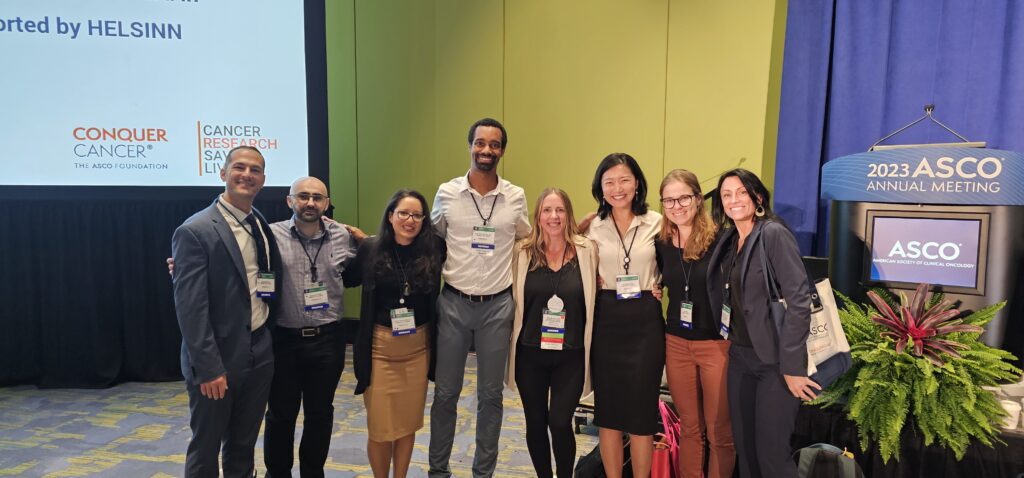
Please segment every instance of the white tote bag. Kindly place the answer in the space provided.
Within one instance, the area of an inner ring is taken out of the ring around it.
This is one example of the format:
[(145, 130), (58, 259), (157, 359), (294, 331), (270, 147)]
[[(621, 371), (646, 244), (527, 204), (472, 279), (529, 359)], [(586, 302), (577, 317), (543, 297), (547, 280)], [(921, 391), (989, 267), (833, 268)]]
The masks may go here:
[(816, 282), (815, 287), (817, 294), (817, 298), (820, 302), (819, 308), (813, 299), (810, 326), (810, 332), (807, 340), (808, 366), (808, 376), (812, 375), (817, 372), (817, 366), (837, 354), (850, 352), (850, 347), (842, 327), (834, 294), (829, 279), (827, 278)]

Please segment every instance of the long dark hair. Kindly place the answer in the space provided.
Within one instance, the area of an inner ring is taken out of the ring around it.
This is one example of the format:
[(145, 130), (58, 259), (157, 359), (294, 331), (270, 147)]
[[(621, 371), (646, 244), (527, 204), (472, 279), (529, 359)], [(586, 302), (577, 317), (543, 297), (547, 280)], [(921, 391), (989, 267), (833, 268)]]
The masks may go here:
[(613, 167), (622, 164), (627, 166), (636, 179), (637, 186), (631, 206), (632, 214), (639, 216), (647, 213), (648, 206), (646, 202), (647, 188), (647, 182), (639, 165), (633, 157), (625, 153), (612, 153), (605, 157), (599, 164), (592, 183), (592, 195), (599, 205), (597, 214), (604, 220), (610, 213), (613, 207), (603, 199), (602, 180), (603, 174)]
[(733, 220), (726, 215), (721, 197), (721, 187), (725, 179), (732, 177), (738, 178), (756, 207), (762, 208), (764, 212), (763, 216), (754, 216), (755, 221), (764, 220), (778, 220), (777, 216), (771, 211), (771, 198), (769, 192), (759, 177), (749, 170), (738, 168), (723, 173), (720, 177), (716, 188), (712, 193), (712, 216), (715, 223), (718, 227), (734, 227)]
[[(420, 230), (410, 247), (415, 258), (407, 271), (410, 277), (410, 285), (414, 292), (432, 290), (440, 280), (441, 260), (438, 254), (440, 238), (436, 235), (429, 217), (424, 217)], [(425, 197), (419, 192), (409, 189), (401, 189), (396, 192), (387, 203), (379, 228), (377, 249), (372, 262), (373, 275), (378, 278), (390, 275), (397, 271), (394, 252), (396, 248), (395, 234), (390, 219), (401, 200), (410, 197), (419, 201), (424, 214), (429, 215), (430, 211)]]

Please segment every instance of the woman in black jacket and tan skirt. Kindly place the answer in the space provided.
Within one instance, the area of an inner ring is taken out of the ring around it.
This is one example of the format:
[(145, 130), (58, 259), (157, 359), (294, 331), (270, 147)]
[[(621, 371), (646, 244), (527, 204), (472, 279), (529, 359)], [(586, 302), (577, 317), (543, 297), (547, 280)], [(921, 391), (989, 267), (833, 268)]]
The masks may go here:
[(425, 215), (429, 210), (425, 198), (415, 190), (399, 190), (388, 203), (382, 219), (379, 235), (363, 240), (351, 269), (361, 278), (362, 290), (360, 327), (354, 347), (354, 367), (357, 380), (356, 394), (363, 394), (367, 415), (367, 454), (375, 478), (386, 478), (393, 463), (395, 478), (405, 477), (410, 464), (416, 431), (423, 427), (428, 377), (432, 377), (432, 362), (436, 320), (436, 301), (440, 288), (440, 271), (444, 258), (444, 244), (434, 233)]

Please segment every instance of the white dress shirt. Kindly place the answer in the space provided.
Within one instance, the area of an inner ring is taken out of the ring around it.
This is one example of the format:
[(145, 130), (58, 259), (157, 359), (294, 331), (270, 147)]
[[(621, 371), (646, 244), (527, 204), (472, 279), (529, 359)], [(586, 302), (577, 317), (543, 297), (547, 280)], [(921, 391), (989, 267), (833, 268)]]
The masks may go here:
[(625, 274), (624, 259), (628, 248), (630, 252), (629, 275), (639, 275), (641, 290), (650, 291), (660, 282), (660, 274), (656, 261), (656, 251), (654, 243), (659, 232), (662, 217), (659, 213), (649, 210), (646, 214), (634, 217), (625, 234), (620, 238), (614, 221), (611, 215), (604, 219), (597, 217), (593, 219), (588, 232), (588, 237), (597, 243), (600, 257), (598, 271), (603, 281), (603, 290), (615, 290), (617, 276)]
[[(256, 243), (248, 231), (248, 225), (243, 226), (245, 219), (251, 213), (246, 213), (235, 207), (222, 197), (218, 200), (222, 207), (219, 208), (222, 215), (229, 226), (238, 244), (244, 264), (250, 293), (251, 311), (251, 330), (254, 331), (265, 324), (269, 314), (268, 304), (262, 299), (256, 296), (257, 288), (257, 276), (259, 272), (258, 263), (256, 255)], [(260, 233), (264, 241), (266, 256), (269, 262), (270, 253), (269, 248), (269, 242), (261, 227), (252, 233)]]
[[(511, 286), (512, 251), (515, 240), (528, 236), (530, 229), (527, 204), (524, 190), (499, 177), (497, 187), (483, 196), (469, 186), (468, 175), (455, 178), (439, 186), (431, 213), (431, 220), (438, 234), (445, 239), (447, 247), (447, 258), (442, 270), (442, 275), (446, 283), (466, 294), (475, 295), (495, 294)], [(484, 226), (484, 218), (489, 218), (486, 225), (495, 227), (495, 247), (492, 256), (480, 254), (471, 247), (474, 226)]]

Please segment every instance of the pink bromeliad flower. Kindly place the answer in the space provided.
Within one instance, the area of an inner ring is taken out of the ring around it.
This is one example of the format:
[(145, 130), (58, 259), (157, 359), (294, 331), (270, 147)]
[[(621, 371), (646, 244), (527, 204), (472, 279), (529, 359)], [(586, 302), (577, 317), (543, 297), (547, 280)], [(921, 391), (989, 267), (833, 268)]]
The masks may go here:
[(926, 358), (938, 367), (944, 364), (940, 354), (945, 353), (955, 357), (960, 357), (958, 350), (967, 349), (966, 345), (941, 338), (945, 335), (957, 332), (968, 332), (979, 333), (985, 330), (981, 327), (964, 323), (958, 317), (960, 313), (959, 309), (954, 309), (952, 301), (945, 298), (925, 311), (928, 284), (919, 284), (909, 304), (904, 293), (900, 294), (901, 302), (898, 315), (876, 292), (869, 291), (867, 295), (881, 315), (872, 315), (871, 320), (887, 328), (881, 335), (890, 337), (896, 341), (896, 353), (902, 353), (910, 344), (912, 353), (917, 356)]

